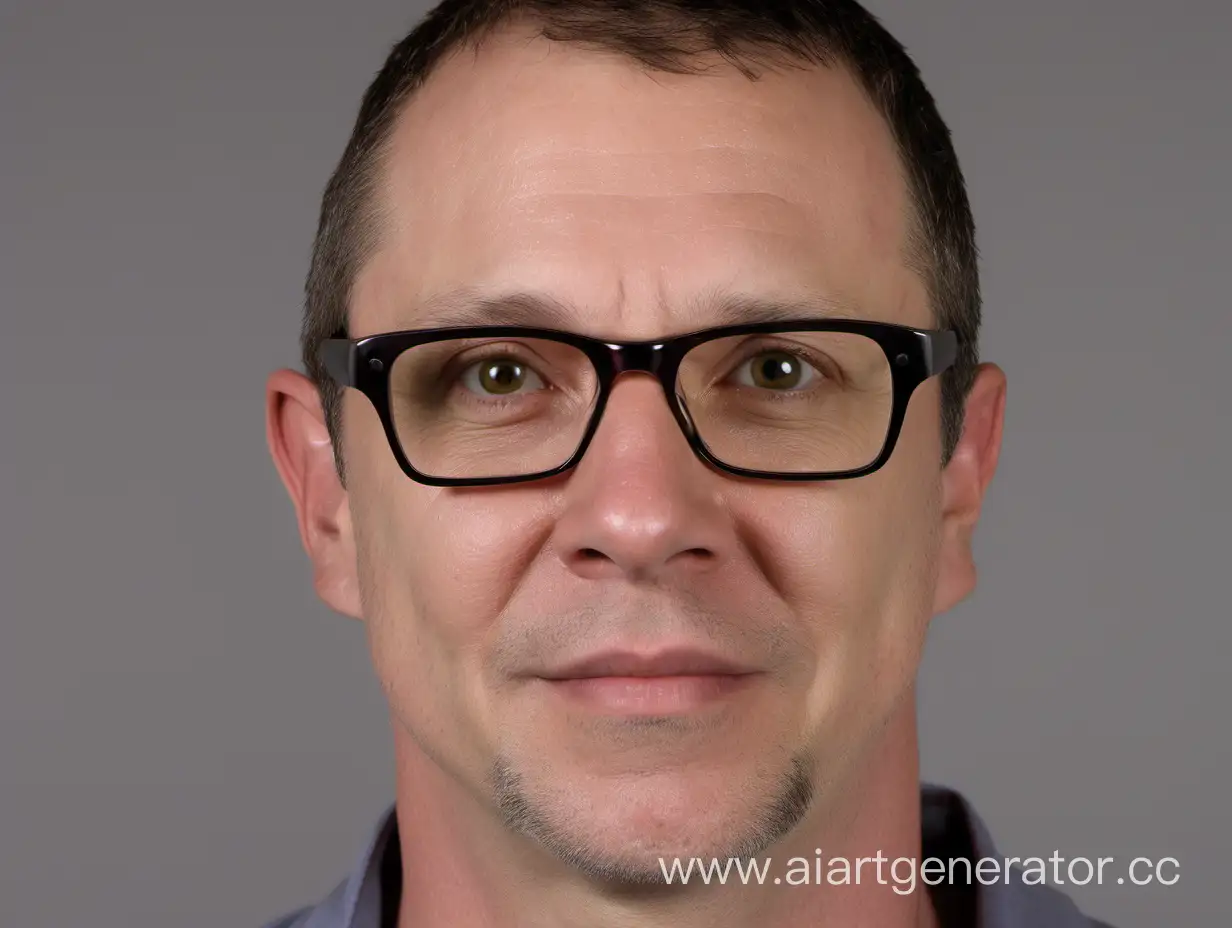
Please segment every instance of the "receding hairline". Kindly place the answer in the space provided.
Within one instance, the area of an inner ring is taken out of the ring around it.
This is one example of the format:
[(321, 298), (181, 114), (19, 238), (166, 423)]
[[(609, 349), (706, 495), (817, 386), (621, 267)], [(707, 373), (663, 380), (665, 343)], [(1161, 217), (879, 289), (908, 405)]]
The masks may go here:
[[(857, 65), (837, 48), (815, 59), (769, 43), (744, 39), (730, 56), (705, 46), (671, 57), (680, 67), (658, 67), (627, 51), (599, 41), (550, 38), (550, 22), (535, 11), (517, 9), (488, 24), (447, 51), (397, 102), (396, 112), (364, 167), (367, 193), (360, 205), (358, 224), (363, 231), (363, 247), (355, 263), (349, 289), (353, 292), (356, 282), (382, 244), (393, 218), (394, 205), (385, 194), (390, 190), (391, 159), (399, 131), (427, 86), (466, 53), (477, 59), (486, 47), (504, 41), (541, 42), (578, 48), (593, 55), (632, 64), (646, 74), (666, 73), (703, 78), (718, 71), (737, 72), (754, 82), (766, 71), (783, 74), (822, 68), (845, 74), (886, 131), (894, 152), (894, 165), (903, 187), (904, 222), (899, 250), (905, 266), (927, 285), (935, 263), (930, 254), (931, 245), (903, 147), (892, 123), (862, 78)], [(940, 308), (929, 305), (935, 319)], [(352, 307), (348, 298), (347, 315)]]

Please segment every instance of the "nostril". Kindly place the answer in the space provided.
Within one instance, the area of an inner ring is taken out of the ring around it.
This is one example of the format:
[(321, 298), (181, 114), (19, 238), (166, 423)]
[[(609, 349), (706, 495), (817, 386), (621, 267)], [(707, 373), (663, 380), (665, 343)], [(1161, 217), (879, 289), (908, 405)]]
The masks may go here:
[(709, 560), (714, 558), (715, 556), (714, 552), (708, 548), (694, 547), (696, 548), (691, 548), (684, 552), (686, 555), (690, 555), (697, 558)]
[(601, 560), (606, 559), (606, 556), (598, 550), (593, 548), (584, 548), (579, 551), (580, 557), (587, 560)]

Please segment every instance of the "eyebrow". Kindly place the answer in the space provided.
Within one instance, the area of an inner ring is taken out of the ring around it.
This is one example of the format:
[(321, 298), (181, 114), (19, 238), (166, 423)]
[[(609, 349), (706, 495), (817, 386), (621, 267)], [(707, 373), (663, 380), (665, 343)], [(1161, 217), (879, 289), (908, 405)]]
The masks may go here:
[[(567, 303), (546, 294), (522, 291), (486, 295), (473, 289), (461, 289), (437, 295), (424, 302), (416, 314), (415, 326), (425, 328), (444, 328), (491, 325), (513, 325), (570, 331), (576, 329), (580, 313)], [(771, 299), (739, 294), (720, 294), (692, 300), (685, 308), (685, 315), (696, 328), (727, 325), (783, 322), (799, 320), (839, 318), (861, 318), (854, 308), (834, 299), (815, 296), (798, 299)]]
[(773, 299), (734, 294), (722, 294), (712, 302), (698, 307), (698, 316), (716, 319), (715, 324), (736, 324), (773, 323), (789, 321), (840, 318), (860, 318), (855, 308), (837, 300), (816, 295), (798, 299)]
[(495, 325), (514, 325), (532, 327), (566, 329), (578, 318), (568, 305), (545, 294), (526, 292), (516, 292), (486, 295), (471, 289), (461, 289), (433, 296), (420, 306), (415, 319), (417, 327), (435, 328)]

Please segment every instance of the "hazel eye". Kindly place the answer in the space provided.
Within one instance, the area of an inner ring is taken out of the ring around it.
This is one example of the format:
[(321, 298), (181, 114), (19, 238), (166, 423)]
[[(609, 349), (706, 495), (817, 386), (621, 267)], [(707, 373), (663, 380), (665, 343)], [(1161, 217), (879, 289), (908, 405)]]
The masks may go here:
[(507, 358), (487, 358), (470, 366), (461, 374), (461, 383), (467, 390), (480, 396), (510, 396), (520, 392), (538, 390), (544, 387), (543, 381), (533, 369), (513, 359)]
[(808, 385), (821, 374), (816, 369), (797, 355), (783, 351), (767, 351), (758, 354), (741, 364), (736, 373), (736, 382), (742, 386), (778, 391), (796, 390)]

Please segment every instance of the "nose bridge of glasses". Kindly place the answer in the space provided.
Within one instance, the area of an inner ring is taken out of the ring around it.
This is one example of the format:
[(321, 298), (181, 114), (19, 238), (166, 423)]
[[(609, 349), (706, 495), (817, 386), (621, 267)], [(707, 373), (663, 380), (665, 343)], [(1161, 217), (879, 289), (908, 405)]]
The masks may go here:
[(653, 342), (638, 342), (636, 343), (610, 343), (606, 345), (612, 354), (613, 370), (616, 375), (628, 372), (638, 372), (659, 375), (665, 360), (665, 344)]
[[(689, 438), (695, 431), (695, 427), (674, 384), (668, 381), (678, 361), (673, 355), (671, 343), (655, 342), (638, 342), (634, 343), (607, 343), (606, 347), (611, 351), (613, 382), (619, 379), (622, 374), (636, 373), (647, 374), (659, 381), (674, 417)], [(677, 394), (674, 403), (672, 394)]]
[(671, 403), (672, 394), (676, 392), (675, 385), (668, 380), (674, 379), (675, 369), (679, 362), (672, 349), (672, 343), (646, 341), (633, 343), (606, 343), (611, 356), (613, 382), (623, 374), (636, 373), (646, 374), (658, 380), (674, 411), (677, 404)]

